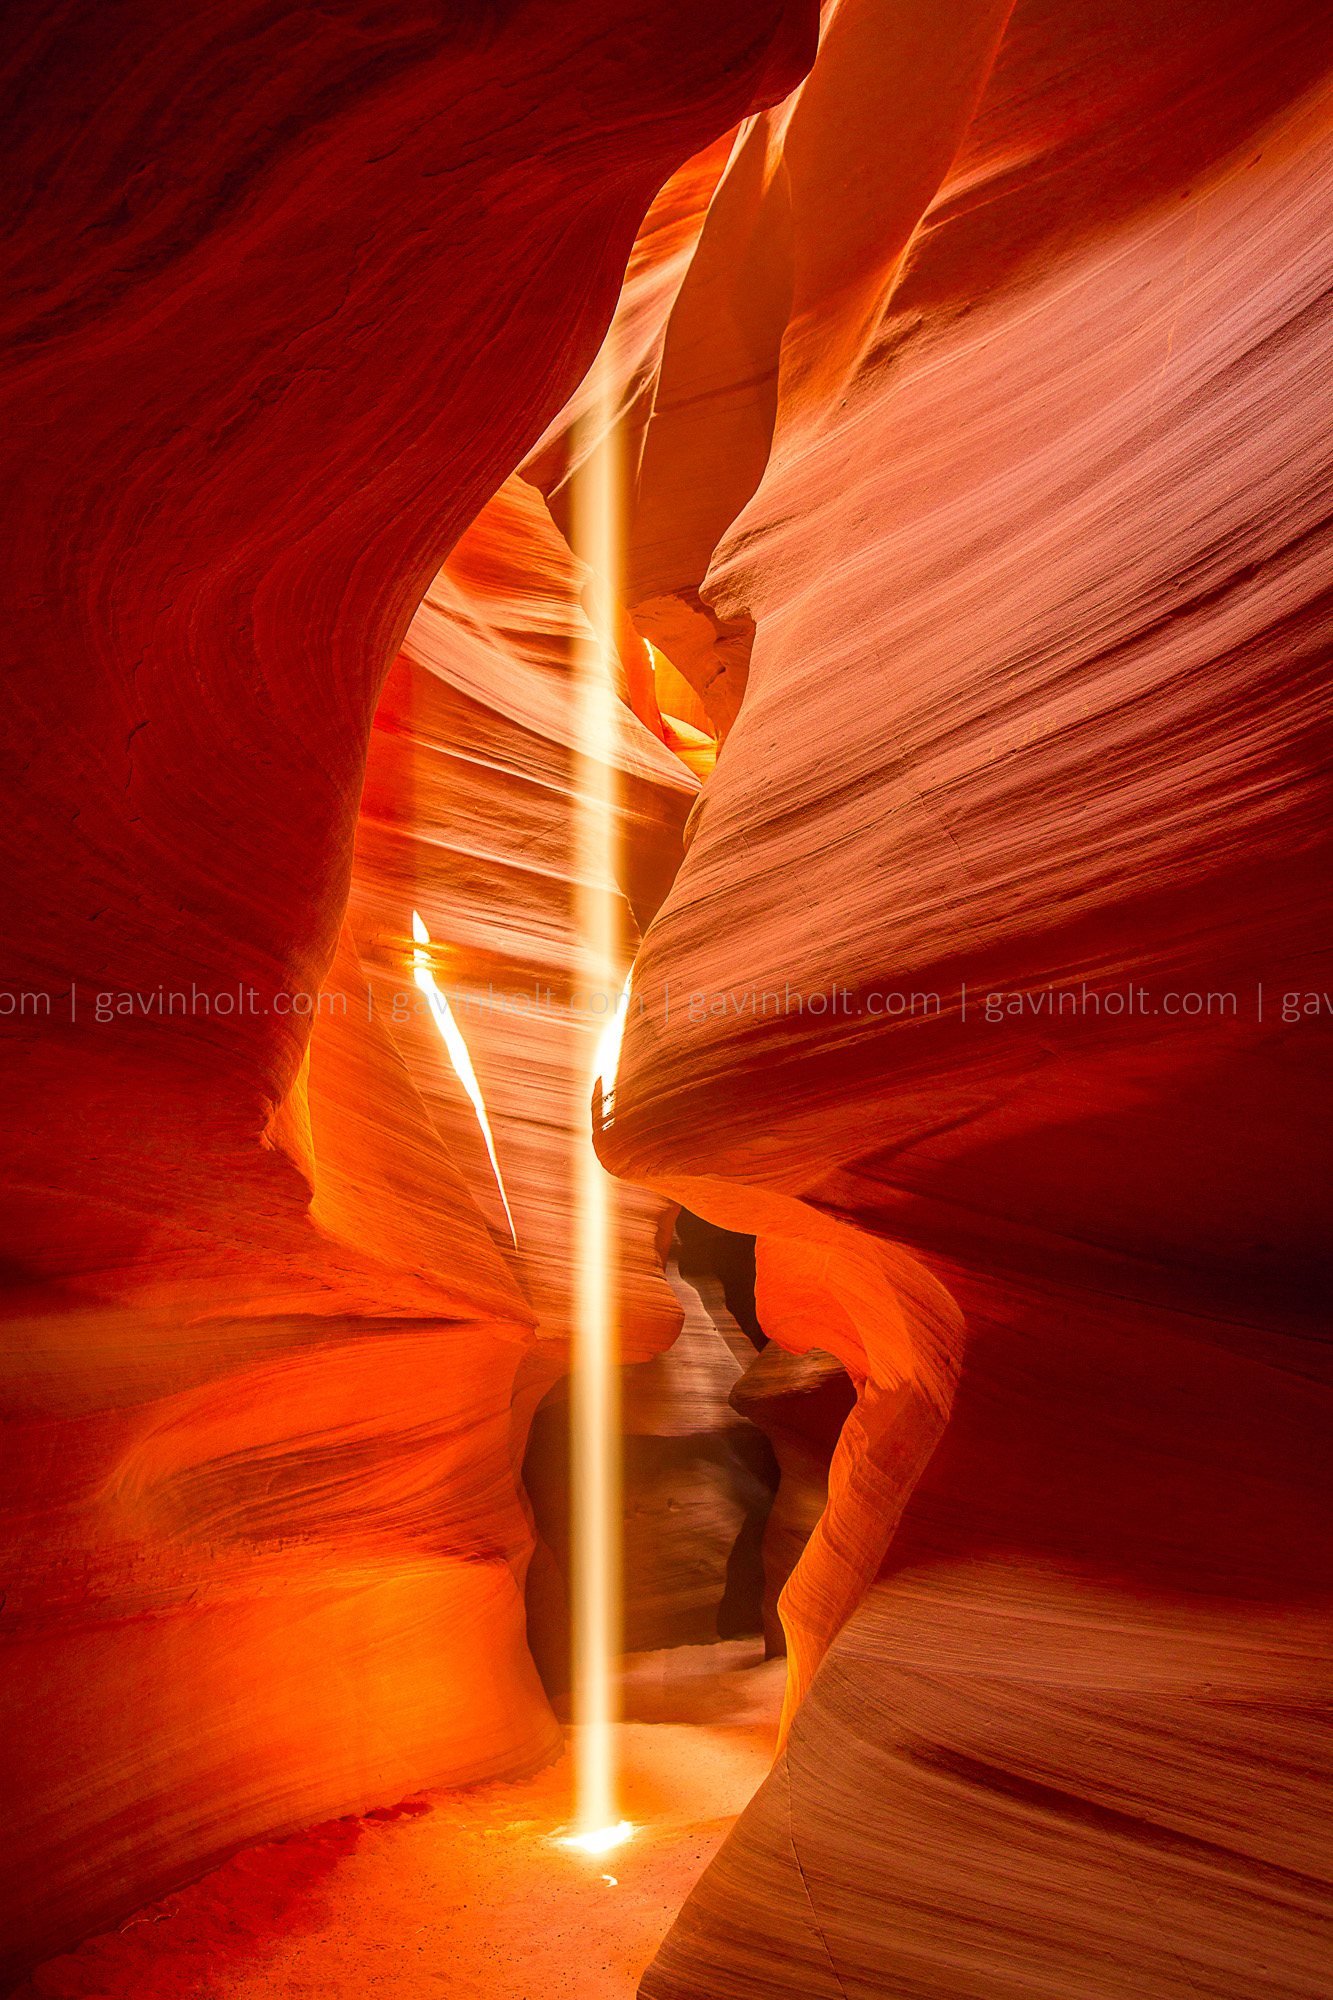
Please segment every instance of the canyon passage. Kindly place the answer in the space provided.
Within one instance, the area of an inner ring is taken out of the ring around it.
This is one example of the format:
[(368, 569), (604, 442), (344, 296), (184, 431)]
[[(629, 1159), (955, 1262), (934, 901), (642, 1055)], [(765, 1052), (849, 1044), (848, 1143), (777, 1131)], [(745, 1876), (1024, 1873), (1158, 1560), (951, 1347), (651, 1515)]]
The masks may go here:
[(1330, 662), (1333, 657), (1333, 14), (1313, 0), (582, 0), (210, 0), (51, 1), (17, 7), (3, 63), (7, 189), (3, 966), (0, 1990), (50, 2000), (450, 1994), (497, 2000), (1333, 2000), (1330, 1744)]

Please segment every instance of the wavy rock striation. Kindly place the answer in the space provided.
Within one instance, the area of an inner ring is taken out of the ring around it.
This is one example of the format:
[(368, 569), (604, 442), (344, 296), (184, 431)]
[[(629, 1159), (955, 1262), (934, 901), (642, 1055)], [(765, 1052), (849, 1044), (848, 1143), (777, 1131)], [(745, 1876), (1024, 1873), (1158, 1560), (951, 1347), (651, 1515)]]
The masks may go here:
[[(644, 585), (755, 635), (742, 702), (717, 705), (717, 653), (674, 656), (728, 730), (676, 883), (644, 946), (603, 1159), (759, 1243), (761, 1319), (785, 1346), (832, 1351), (858, 1384), (821, 1525), (781, 1598), (793, 1657), (787, 1753), (700, 1885), (641, 1988), (653, 2000), (735, 1995), (1322, 1994), (1329, 1904), (1326, 1812), (1330, 1389), (1326, 1357), (1329, 1018), (1322, 1005), (1329, 906), (1327, 675), (1333, 578), (1328, 439), (1308, 400), (1333, 374), (1327, 271), (1333, 156), (1328, 15), (1308, 5), (1106, 9), (1050, 1), (1008, 9), (839, 8), (800, 96), (769, 117), (770, 187), (791, 186), (791, 221), (752, 220), (793, 289), (769, 375), (746, 407), (771, 411), (772, 449), (737, 448), (656, 570), (654, 519), (681, 521), (677, 498), (640, 497)], [(689, 461), (685, 396), (660, 435), (663, 494)], [(917, 37), (892, 79), (849, 55), (887, 35)], [(825, 232), (803, 277), (803, 214)], [(719, 401), (703, 398), (699, 439), (717, 437)]]
[[(469, 893), (483, 880), (559, 960), (561, 886), (508, 852), (457, 861), (466, 785), (436, 870), (419, 868), (440, 800), (441, 732), (458, 731), (456, 772), (485, 740), (498, 752), (480, 843), (520, 804), (538, 847), (555, 703), (530, 674), (497, 720), (457, 638), (423, 665), (425, 614), (371, 737), (381, 687), (442, 557), (559, 413), (605, 335), (640, 221), (677, 166), (790, 86), (811, 54), (812, 8), (787, 4), (640, 9), (522, 6), (139, 9), (115, 16), (71, 0), (22, 14), (9, 47), (4, 126), (14, 203), (5, 320), (11, 511), (3, 552), (19, 805), (7, 820), (4, 1148), (6, 1586), (0, 1652), (14, 1803), (3, 1832), (5, 1966), (12, 1971), (169, 1888), (244, 1841), (440, 1783), (532, 1768), (557, 1740), (523, 1637), (531, 1527), (516, 1476), (536, 1354), (562, 1338), (563, 1187), (541, 1182), (573, 1110), (551, 1111), (568, 1053), (527, 1046), (502, 1081), (484, 1032), (477, 1045), (524, 1237), (553, 1251), (516, 1260), (456, 1090), (380, 998), (405, 984), (412, 891), (447, 951), (468, 944)], [(647, 346), (715, 165), (689, 168), (636, 263)], [(638, 810), (657, 826), (682, 817), (696, 783), (657, 739), (627, 746)], [(372, 814), (393, 820), (394, 728), (416, 727), (416, 846), (362, 820), (364, 862), (352, 863), (369, 746)], [(646, 1353), (675, 1323), (646, 1251), (655, 1204), (642, 1200), (634, 1290)]]

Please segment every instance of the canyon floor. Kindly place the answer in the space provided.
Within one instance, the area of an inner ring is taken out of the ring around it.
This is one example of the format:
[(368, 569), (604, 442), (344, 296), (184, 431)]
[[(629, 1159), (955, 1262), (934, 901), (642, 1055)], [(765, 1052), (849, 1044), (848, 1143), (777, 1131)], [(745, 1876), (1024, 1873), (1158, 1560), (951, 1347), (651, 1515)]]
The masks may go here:
[(749, 1640), (630, 1656), (622, 1674), (624, 1720), (618, 1727), (624, 1812), (635, 1828), (629, 1841), (599, 1857), (559, 1844), (574, 1819), (572, 1729), (560, 1761), (526, 1780), (431, 1793), (367, 1816), (340, 1820), (240, 1853), (200, 1880), (36, 1970), (14, 2000), (258, 2000), (373, 1994), (391, 2000), (443, 1995), (469, 2000), (627, 2000), (697, 1877), (771, 1766), (786, 1663), (762, 1660), (762, 1642)]

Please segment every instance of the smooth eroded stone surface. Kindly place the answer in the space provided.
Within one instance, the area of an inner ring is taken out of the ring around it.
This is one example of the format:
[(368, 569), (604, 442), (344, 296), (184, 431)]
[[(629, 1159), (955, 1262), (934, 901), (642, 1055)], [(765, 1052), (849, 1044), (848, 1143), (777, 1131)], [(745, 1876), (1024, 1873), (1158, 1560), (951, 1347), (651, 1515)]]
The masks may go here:
[[(674, 170), (793, 84), (813, 49), (811, 6), (565, 6), (139, 7), (117, 15), (73, 1), (20, 12), (9, 45), (3, 132), (12, 202), (4, 384), (12, 508), (3, 548), (15, 808), (5, 822), (3, 1188), (6, 1299), (3, 1677), (12, 1802), (2, 1837), (4, 1968), (13, 1970), (165, 1891), (239, 1843), (436, 1784), (533, 1768), (558, 1735), (524, 1644), (524, 1579), (533, 1539), (516, 1472), (544, 1334), (559, 1327), (566, 1196), (538, 1183), (575, 1110), (546, 1127), (568, 1050), (533, 1087), (518, 1065), (496, 1118), (540, 1258), (508, 1260), (473, 1126), (374, 996), (377, 977), (402, 985), (411, 903), (346, 907), (373, 716), (423, 594), (467, 524), (560, 415), (607, 331), (639, 223)], [(646, 353), (709, 181), (696, 165), (637, 266)], [(649, 1259), (657, 1198), (639, 1198), (634, 1276), (645, 1353), (670, 1334), (675, 1311)], [(425, 668), (425, 763), (436, 721), (464, 735), (465, 699)], [(520, 713), (507, 746), (538, 785), (550, 776), (551, 742)], [(442, 854), (433, 895), (409, 883), (436, 922), (467, 905)], [(697, 781), (651, 737), (686, 806)], [(528, 922), (550, 933), (559, 894), (534, 897)], [(502, 820), (510, 777), (497, 768), (485, 803)], [(361, 958), (391, 924), (395, 962)], [(474, 690), (470, 720), (497, 732)]]
[[(644, 1995), (926, 1994), (1319, 1993), (1328, 1860), (1314, 1839), (1330, 1748), (1315, 1714), (1329, 1642), (1327, 1259), (1330, 885), (1327, 681), (1333, 565), (1329, 438), (1309, 399), (1333, 374), (1326, 277), (1333, 170), (1333, 23), (1309, 5), (1107, 9), (1020, 3), (885, 289), (814, 287), (785, 329), (764, 475), (695, 583), (716, 618), (755, 625), (745, 697), (690, 824), (687, 860), (644, 948), (602, 1156), (619, 1171), (759, 1240), (759, 1316), (785, 1346), (832, 1351), (862, 1388), (833, 1464), (830, 1507), (782, 1596), (793, 1653), (788, 1757), (688, 1904)], [(854, 278), (856, 232), (917, 170), (889, 141), (856, 153), (857, 114), (844, 98), (799, 163)], [(852, 148), (864, 184), (846, 205), (833, 166)], [(799, 104), (818, 103), (832, 27)], [(1014, 1624), (1007, 1652), (994, 1635), (997, 1598)], [(908, 97), (945, 50), (896, 81)], [(948, 1577), (949, 1614), (920, 1618)], [(883, 79), (845, 82), (867, 104)]]
[(1035, 1992), (1114, 2000), (1130, 1991), (1168, 2000), (1203, 1994), (1320, 2000), (1327, 1991), (1329, 1752), (1326, 1634), (1311, 1620), (1158, 1605), (1033, 1564), (959, 1564), (903, 1576), (873, 1588), (840, 1636), (805, 1701), (777, 1765), (706, 1874), (639, 1989), (643, 2000), (677, 2000), (677, 1996), (948, 1995), (950, 2000), (1026, 2000)]

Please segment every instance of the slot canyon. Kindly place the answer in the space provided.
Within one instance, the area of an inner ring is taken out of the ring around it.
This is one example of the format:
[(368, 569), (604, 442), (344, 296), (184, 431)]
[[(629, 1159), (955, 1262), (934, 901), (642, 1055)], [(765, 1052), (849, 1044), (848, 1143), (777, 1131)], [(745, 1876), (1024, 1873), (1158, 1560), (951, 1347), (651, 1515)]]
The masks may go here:
[(1333, 11), (1325, 0), (207, 0), (14, 0), (3, 59), (7, 170), (4, 959), (0, 1990), (31, 2000), (418, 2000), (1333, 2000), (1333, 1282)]

